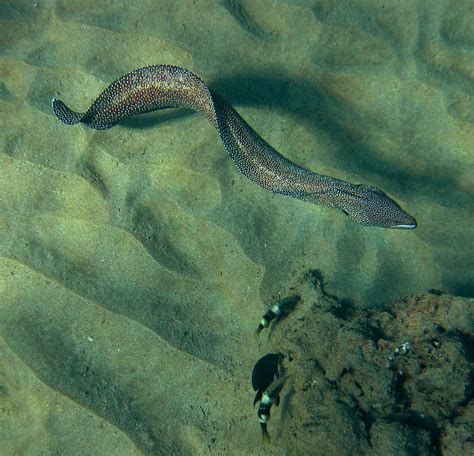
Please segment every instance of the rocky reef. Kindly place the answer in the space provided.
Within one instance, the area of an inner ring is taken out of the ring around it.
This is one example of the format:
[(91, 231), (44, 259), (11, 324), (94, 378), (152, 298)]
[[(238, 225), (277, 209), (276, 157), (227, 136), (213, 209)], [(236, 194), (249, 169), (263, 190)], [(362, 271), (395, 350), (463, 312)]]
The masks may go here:
[(379, 455), (472, 454), (474, 449), (471, 437), (474, 431), (472, 418), (473, 370), (473, 300), (434, 292), (410, 296), (399, 301), (384, 311), (362, 311), (351, 307), (351, 303), (342, 301), (325, 293), (321, 275), (316, 271), (310, 271), (292, 291), (301, 294), (302, 303), (291, 323), (284, 323), (271, 334), (271, 346), (283, 348), (286, 359), (286, 366), (292, 385), (283, 401), (281, 420), (278, 425), (277, 439), (288, 448), (298, 448), (298, 454), (322, 454), (345, 455), (356, 454)]

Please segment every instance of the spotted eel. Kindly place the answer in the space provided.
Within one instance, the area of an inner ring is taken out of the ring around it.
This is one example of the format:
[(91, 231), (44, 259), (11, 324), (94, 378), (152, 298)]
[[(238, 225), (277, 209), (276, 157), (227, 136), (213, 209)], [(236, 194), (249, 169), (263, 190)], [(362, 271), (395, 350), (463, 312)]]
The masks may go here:
[(241, 173), (262, 187), (276, 193), (290, 196), (306, 201), (338, 209), (354, 221), (364, 225), (388, 228), (399, 228), (408, 229), (416, 227), (416, 221), (396, 203), (379, 189), (373, 186), (353, 184), (342, 180), (312, 172), (299, 166), (285, 158), (262, 139), (225, 100), (209, 89), (201, 79), (191, 72), (180, 67), (165, 65), (155, 65), (137, 69), (126, 74), (112, 83), (102, 92), (85, 113), (74, 112), (58, 99), (53, 99), (52, 106), (55, 114), (64, 124), (73, 125), (81, 122), (91, 128), (101, 130), (110, 128), (126, 117), (163, 108), (185, 107), (205, 114), (208, 119), (216, 129), (227, 151)]

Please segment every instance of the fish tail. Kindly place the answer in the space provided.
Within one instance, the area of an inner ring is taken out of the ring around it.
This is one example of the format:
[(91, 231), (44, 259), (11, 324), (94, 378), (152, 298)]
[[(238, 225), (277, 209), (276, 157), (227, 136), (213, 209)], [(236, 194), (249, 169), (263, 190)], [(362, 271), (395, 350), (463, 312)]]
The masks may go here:
[(60, 121), (68, 125), (74, 125), (82, 121), (84, 117), (85, 113), (80, 113), (73, 111), (69, 108), (59, 99), (53, 98), (52, 101), (52, 107), (54, 112)]
[(262, 442), (267, 445), (270, 444), (270, 437), (268, 432), (266, 428), (262, 426)]

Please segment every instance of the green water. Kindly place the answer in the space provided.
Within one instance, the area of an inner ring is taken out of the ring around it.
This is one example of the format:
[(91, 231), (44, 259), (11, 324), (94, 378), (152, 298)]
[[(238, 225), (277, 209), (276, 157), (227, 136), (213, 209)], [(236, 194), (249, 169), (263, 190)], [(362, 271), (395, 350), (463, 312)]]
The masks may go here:
[[(389, 309), (394, 300), (433, 289), (464, 297), (473, 297), (474, 95), (474, 10), (470, 1), (203, 1), (138, 1), (131, 4), (115, 1), (0, 1), (0, 121), (2, 145), (0, 159), (0, 388), (5, 454), (225, 454), (292, 454), (284, 445), (263, 451), (249, 381), (252, 365), (269, 347), (250, 338), (264, 311), (309, 269), (321, 270), (327, 293), (345, 300), (356, 309)], [(375, 184), (402, 205), (419, 222), (416, 231), (388, 230), (358, 226), (336, 211), (270, 193), (243, 177), (226, 153), (217, 134), (204, 116), (184, 111), (167, 111), (130, 119), (107, 131), (92, 131), (83, 126), (67, 127), (58, 121), (51, 110), (51, 97), (59, 97), (73, 108), (83, 112), (108, 83), (132, 69), (160, 62), (191, 69), (237, 109), (253, 128), (283, 155), (308, 169), (356, 183)]]

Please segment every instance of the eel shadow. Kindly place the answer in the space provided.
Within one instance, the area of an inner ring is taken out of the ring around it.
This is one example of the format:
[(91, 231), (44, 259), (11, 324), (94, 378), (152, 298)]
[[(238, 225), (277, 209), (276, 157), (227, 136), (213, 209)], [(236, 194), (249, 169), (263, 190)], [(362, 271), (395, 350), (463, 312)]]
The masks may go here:
[[(213, 81), (209, 86), (236, 108), (248, 106), (267, 106), (295, 117), (310, 130), (323, 131), (334, 143), (340, 145), (335, 149), (336, 159), (340, 168), (352, 169), (355, 174), (366, 175), (373, 174), (383, 176), (384, 181), (389, 182), (388, 188), (398, 188), (397, 192), (406, 195), (414, 194), (443, 202), (461, 209), (470, 207), (470, 196), (459, 189), (455, 176), (421, 173), (419, 169), (415, 170), (406, 169), (402, 165), (395, 167), (392, 162), (388, 163), (377, 151), (366, 144), (362, 134), (358, 135), (353, 128), (349, 129), (347, 119), (354, 117), (354, 125), (361, 121), (356, 113), (348, 112), (346, 107), (344, 113), (345, 122), (341, 123), (340, 118), (341, 108), (338, 101), (332, 98), (323, 90), (307, 80), (289, 79), (287, 75), (273, 71), (269, 73), (248, 73)], [(166, 123), (173, 122), (194, 114), (191, 110), (182, 109), (176, 110), (164, 109), (159, 112), (148, 113), (124, 120), (120, 124), (128, 128), (147, 129)], [(250, 125), (257, 130), (259, 125)], [(299, 162), (302, 167), (306, 164)], [(280, 152), (285, 155), (285, 151)]]

